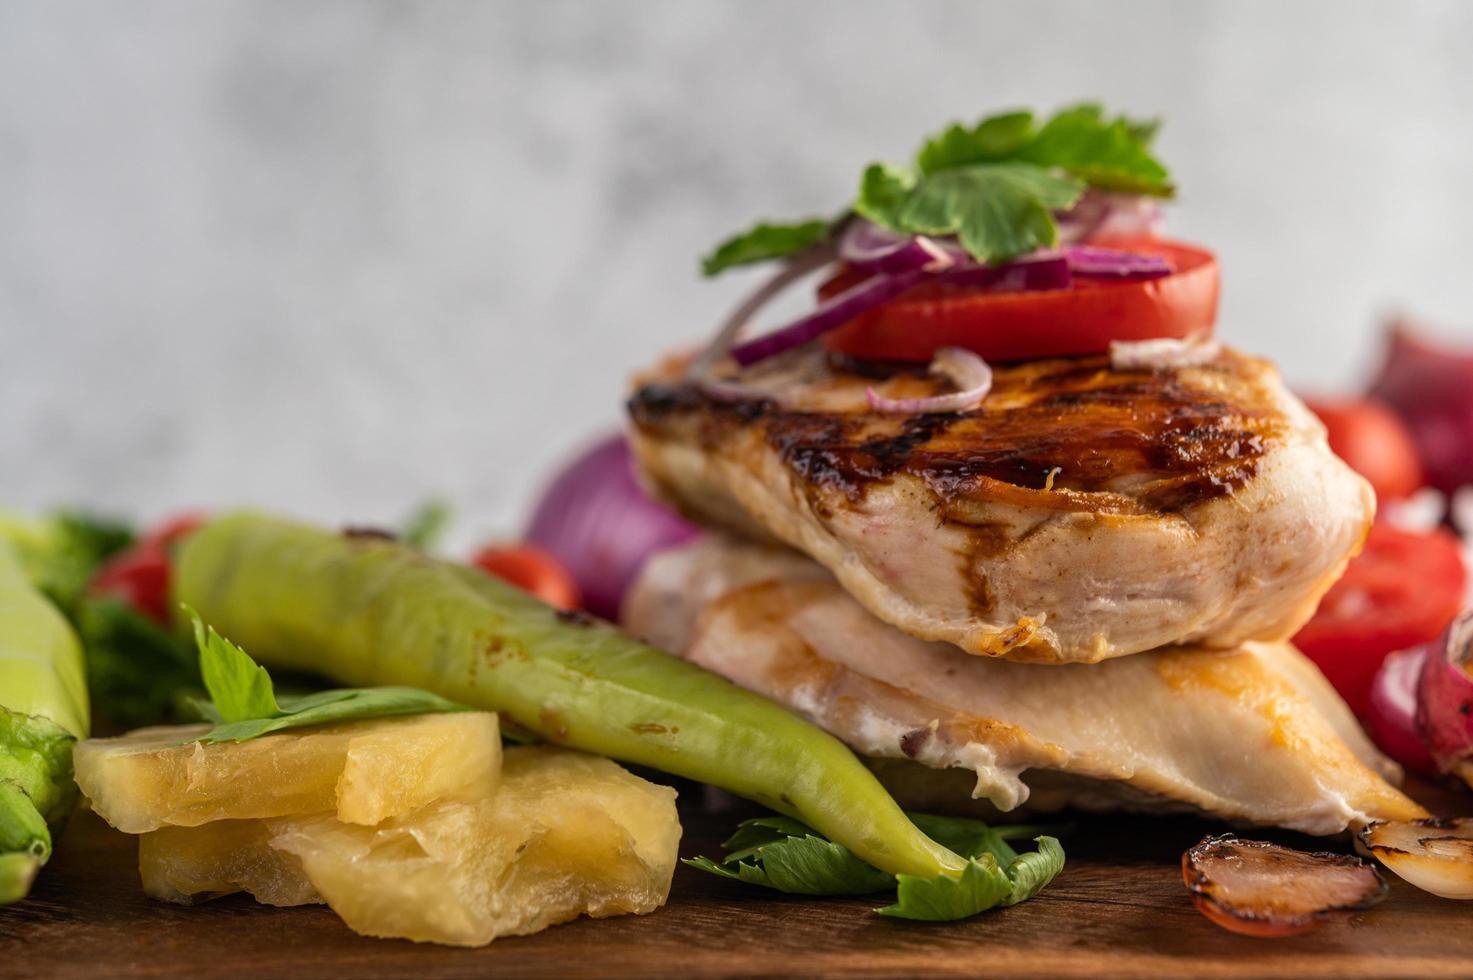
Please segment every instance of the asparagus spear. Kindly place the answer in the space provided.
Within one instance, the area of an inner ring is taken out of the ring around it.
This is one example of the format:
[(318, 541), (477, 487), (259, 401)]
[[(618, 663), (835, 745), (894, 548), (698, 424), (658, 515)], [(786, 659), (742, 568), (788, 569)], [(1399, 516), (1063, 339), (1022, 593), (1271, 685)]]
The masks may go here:
[(432, 560), (412, 548), (369, 538), (350, 538), (248, 513), (214, 519), (185, 542), (174, 577), (175, 595), (265, 664), (322, 673), (343, 684), (416, 686), (477, 708), (492, 710), (551, 741), (724, 787), (803, 821), (880, 869), (930, 878), (960, 870), (967, 862), (918, 831), (879, 783), (842, 743), (779, 706), (697, 667), (639, 642), (604, 622), (561, 613), (474, 570)]
[(89, 707), (81, 646), (65, 618), (29, 581), (12, 549), (0, 542), (0, 905), (24, 899), (36, 873), (51, 855), (52, 833), (71, 811), (77, 797), (71, 769), (71, 744), (88, 735)]

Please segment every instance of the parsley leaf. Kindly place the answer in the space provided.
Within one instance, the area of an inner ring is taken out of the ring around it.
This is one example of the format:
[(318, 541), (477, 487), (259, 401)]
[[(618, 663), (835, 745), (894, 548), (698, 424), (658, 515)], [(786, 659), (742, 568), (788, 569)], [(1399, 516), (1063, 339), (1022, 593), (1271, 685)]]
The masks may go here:
[(139, 612), (127, 602), (114, 597), (84, 597), (74, 611), (73, 621), (84, 648), (88, 684), (95, 710), (113, 722), (126, 726), (157, 723), (168, 718), (190, 718), (194, 713), (184, 709), (201, 687), (198, 656), (188, 641)]
[(431, 499), (422, 503), (412, 512), (399, 536), (402, 542), (421, 551), (430, 551), (439, 543), (450, 523), (453, 513), (451, 506), (447, 501), (440, 499)]
[(941, 875), (930, 879), (901, 874), (897, 876), (897, 902), (875, 911), (886, 916), (926, 921), (949, 921), (967, 917), (998, 906), (1007, 907), (1031, 898), (1056, 877), (1064, 866), (1064, 854), (1058, 841), (1053, 837), (1041, 836), (1036, 839), (1038, 851), (1017, 856), (1004, 842), (1003, 847), (1013, 857), (1006, 862), (991, 850), (970, 858), (960, 876)]
[(745, 821), (723, 846), (729, 852), (720, 864), (703, 857), (687, 860), (687, 864), (715, 874), (788, 893), (815, 895), (863, 895), (885, 890), (893, 885), (894, 877), (863, 862), (845, 847), (827, 840), (797, 820), (781, 816), (771, 816)]
[(1039, 851), (1019, 856), (1006, 841), (1037, 834), (1037, 828), (1023, 826), (991, 827), (979, 820), (923, 814), (909, 815), (919, 829), (969, 861), (960, 874), (928, 879), (905, 875), (893, 876), (871, 866), (795, 819), (774, 815), (744, 821), (722, 847), (728, 853), (718, 862), (702, 856), (683, 861), (686, 865), (728, 878), (789, 893), (816, 895), (862, 895), (897, 888), (897, 902), (876, 911), (889, 916), (934, 921), (964, 918), (997, 906), (1008, 906), (1034, 896), (1061, 871), (1064, 860), (1063, 850), (1053, 837), (1037, 836)]
[(796, 222), (782, 223), (761, 222), (746, 231), (728, 238), (702, 259), (702, 274), (708, 277), (714, 276), (730, 268), (790, 256), (826, 240), (832, 233), (834, 222), (815, 218)]
[(207, 627), (194, 610), (188, 609), (200, 658), (200, 667), (205, 686), (222, 721), (230, 723), (260, 718), (271, 718), (281, 713), (270, 677), (265, 668), (258, 665), (241, 649), (221, 636), (211, 627)]
[(881, 915), (924, 921), (951, 921), (968, 917), (997, 906), (1009, 895), (1011, 884), (992, 854), (985, 854), (980, 858), (971, 858), (959, 876), (942, 875), (929, 879), (903, 874), (897, 876), (897, 902), (875, 910)]
[(195, 610), (186, 606), (199, 651), (201, 672), (212, 703), (197, 703), (199, 714), (217, 725), (198, 740), (205, 743), (244, 741), (270, 732), (322, 724), (391, 716), (469, 710), (463, 706), (426, 691), (404, 687), (329, 690), (297, 697), (276, 697), (269, 674), (241, 649), (205, 625)]
[(976, 163), (995, 162), (1013, 158), (1035, 136), (1034, 115), (1028, 111), (1015, 111), (985, 118), (970, 130), (956, 123), (937, 136), (928, 139), (917, 154), (916, 164), (922, 173), (929, 174), (942, 170)]
[[(873, 222), (901, 234), (955, 235), (973, 257), (982, 262), (1002, 262), (1058, 241), (1053, 212), (1072, 206), (1086, 186), (1117, 192), (1169, 197), (1175, 193), (1166, 169), (1150, 150), (1160, 121), (1108, 116), (1098, 103), (1081, 103), (1058, 111), (1042, 123), (1028, 110), (1011, 111), (986, 117), (972, 127), (954, 124), (922, 143), (911, 168), (875, 163), (864, 170), (852, 210)], [(702, 261), (707, 277), (737, 265), (787, 257), (834, 236), (836, 225), (816, 219), (788, 224), (763, 223), (726, 241)]]
[(855, 209), (871, 220), (896, 232), (931, 235), (956, 235), (964, 248), (980, 262), (1001, 262), (1057, 242), (1057, 230), (1051, 211), (1072, 206), (1084, 189), (1079, 181), (1052, 173), (1031, 163), (978, 163), (947, 169), (915, 180), (908, 191), (902, 190), (906, 180), (898, 173), (878, 174), (873, 167), (868, 171)]
[(1174, 194), (1167, 170), (1150, 152), (1149, 143), (1159, 125), (1155, 122), (1132, 121), (1123, 116), (1108, 120), (1101, 105), (1086, 103), (1060, 111), (1043, 126), (1033, 140), (1018, 153), (1018, 158), (1041, 166), (1061, 168), (1093, 186), (1104, 190), (1169, 197)]

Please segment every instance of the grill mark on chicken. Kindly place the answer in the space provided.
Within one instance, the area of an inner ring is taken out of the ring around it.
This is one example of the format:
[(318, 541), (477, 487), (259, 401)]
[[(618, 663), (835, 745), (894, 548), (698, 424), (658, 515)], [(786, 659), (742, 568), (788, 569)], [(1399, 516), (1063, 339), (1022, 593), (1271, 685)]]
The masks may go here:
[[(1112, 513), (1175, 513), (1200, 502), (1235, 491), (1255, 475), (1258, 461), (1282, 427), (1277, 416), (1260, 405), (1231, 403), (1169, 371), (1111, 371), (1106, 358), (1034, 362), (996, 368), (993, 392), (979, 412), (885, 416), (867, 411), (835, 412), (785, 408), (771, 398), (729, 403), (705, 397), (695, 385), (685, 382), (644, 384), (628, 402), (635, 425), (655, 431), (692, 413), (699, 413), (702, 444), (715, 445), (729, 427), (758, 426), (770, 446), (807, 489), (839, 491), (851, 504), (860, 504), (871, 487), (902, 473), (920, 478), (942, 504), (1000, 485), (1037, 498), (1028, 503), (1050, 509)], [(824, 362), (825, 381), (842, 384), (916, 374), (914, 369), (867, 364), (861, 371), (853, 360), (831, 358)], [(1231, 356), (1211, 368), (1228, 376), (1242, 372), (1245, 359)]]
[(1374, 507), (1365, 484), (1329, 453), (1319, 424), (1284, 388), (1270, 364), (1225, 349), (1209, 364), (1180, 368), (1116, 371), (1103, 356), (997, 365), (992, 389), (978, 410), (966, 413), (884, 414), (871, 409), (864, 394), (871, 385), (886, 398), (925, 398), (949, 387), (922, 367), (853, 362), (809, 347), (787, 352), (729, 376), (751, 396), (737, 402), (715, 397), (684, 377), (684, 362), (673, 358), (646, 376), (629, 399), (632, 446), (646, 484), (692, 519), (797, 547), (816, 558), (876, 615), (923, 639), (945, 639), (975, 654), (1038, 662), (1092, 662), (1180, 641), (1219, 646), (1288, 637), (1306, 619), (1363, 534)]

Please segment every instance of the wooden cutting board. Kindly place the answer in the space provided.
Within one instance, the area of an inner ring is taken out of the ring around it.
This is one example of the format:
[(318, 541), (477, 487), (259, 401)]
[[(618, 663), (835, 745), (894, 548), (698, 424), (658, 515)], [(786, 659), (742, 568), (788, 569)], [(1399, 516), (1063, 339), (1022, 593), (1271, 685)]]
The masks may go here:
[[(475, 977), (895, 975), (1073, 976), (1146, 975), (1328, 977), (1473, 976), (1473, 904), (1441, 900), (1393, 879), (1390, 896), (1379, 907), (1332, 922), (1307, 935), (1278, 941), (1239, 937), (1211, 924), (1192, 908), (1181, 881), (1181, 851), (1221, 826), (1189, 818), (1079, 817), (1063, 840), (1069, 858), (1065, 871), (1042, 895), (1016, 907), (958, 923), (936, 925), (902, 922), (873, 915), (876, 899), (810, 899), (777, 895), (680, 867), (668, 906), (651, 916), (577, 921), (528, 937), (498, 940), (487, 948), (468, 950), (358, 937), (322, 906), (275, 910), (236, 896), (188, 909), (153, 902), (142, 896), (136, 873), (136, 843), (86, 812), (76, 818), (29, 900), (0, 912), (0, 978), (226, 977)], [(684, 805), (682, 854), (712, 853), (744, 812)], [(1264, 835), (1296, 846), (1328, 846), (1307, 838), (1273, 833)]]

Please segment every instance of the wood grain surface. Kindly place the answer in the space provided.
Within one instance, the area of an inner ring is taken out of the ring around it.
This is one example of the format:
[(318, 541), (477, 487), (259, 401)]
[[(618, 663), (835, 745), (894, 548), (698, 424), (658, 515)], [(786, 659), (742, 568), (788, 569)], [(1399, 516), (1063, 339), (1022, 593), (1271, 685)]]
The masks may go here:
[[(323, 906), (273, 910), (238, 895), (189, 909), (152, 902), (142, 895), (136, 875), (136, 843), (89, 814), (79, 814), (29, 900), (0, 912), (0, 978), (195, 977), (455, 977), (964, 975), (1053, 977), (1135, 975), (1334, 977), (1473, 976), (1473, 905), (1437, 899), (1394, 879), (1386, 902), (1292, 939), (1266, 940), (1234, 936), (1207, 922), (1190, 904), (1180, 878), (1180, 852), (1221, 825), (1190, 819), (1080, 817), (1064, 840), (1069, 859), (1065, 871), (1041, 896), (1019, 906), (959, 923), (932, 925), (897, 921), (871, 914), (878, 900), (788, 898), (680, 867), (668, 907), (650, 916), (576, 922), (472, 951), (358, 937)], [(700, 804), (700, 790), (686, 790), (684, 855), (710, 853), (745, 813), (726, 805), (713, 810)], [(1259, 836), (1324, 849), (1327, 842), (1270, 832)]]

